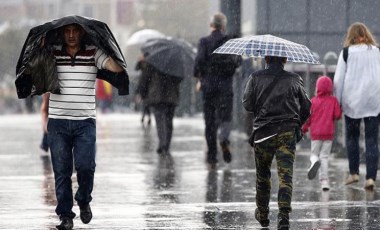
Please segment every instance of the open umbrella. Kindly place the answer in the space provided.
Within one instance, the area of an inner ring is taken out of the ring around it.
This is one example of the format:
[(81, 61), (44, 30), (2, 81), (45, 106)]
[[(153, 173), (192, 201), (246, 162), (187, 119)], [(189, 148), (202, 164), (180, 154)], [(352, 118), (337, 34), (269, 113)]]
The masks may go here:
[(165, 35), (158, 31), (153, 29), (142, 29), (144, 30), (140, 30), (133, 33), (127, 41), (126, 45), (129, 46), (139, 44), (137, 45), (141, 45), (148, 41), (150, 39), (158, 38), (162, 38), (166, 36)]
[(314, 64), (320, 64), (318, 58), (304, 45), (300, 44), (284, 39), (270, 35), (254, 35), (256, 36), (251, 36), (240, 38), (231, 39), (215, 50), (214, 53), (243, 55), (243, 56), (264, 58), (265, 56), (269, 56), (286, 57), (287, 61)]
[(178, 39), (169, 37), (165, 37), (167, 38), (153, 39), (148, 41), (142, 46), (141, 51), (144, 53), (146, 62), (150, 64), (154, 67), (159, 71), (165, 74), (176, 77), (182, 78), (186, 76), (191, 76), (192, 74), (196, 53), (196, 49), (191, 44), (186, 41), (182, 39)]
[[(48, 91), (42, 87), (38, 87), (42, 89), (40, 92), (35, 92), (36, 85), (38, 82), (31, 80), (37, 77), (47, 78), (46, 77), (43, 70), (35, 71), (44, 65), (35, 65), (34, 72), (26, 71), (31, 62), (36, 60), (35, 56), (42, 51), (47, 51), (52, 45), (59, 45), (63, 44), (63, 39), (61, 31), (61, 27), (72, 24), (79, 24), (86, 32), (83, 38), (84, 43), (94, 45), (98, 47), (113, 58), (124, 70), (123, 77), (117, 76), (105, 70), (98, 72), (98, 77), (107, 81), (119, 89), (119, 94), (122, 86), (123, 90), (123, 95), (128, 93), (128, 85), (129, 83), (126, 63), (118, 44), (107, 24), (96, 19), (73, 15), (53, 20), (32, 28), (29, 33), (24, 44), (16, 66), (16, 73), (17, 77), (16, 82), (17, 93), (19, 98), (24, 98), (29, 95), (40, 94)], [(45, 57), (49, 57), (46, 52), (42, 52)], [(42, 46), (42, 40), (44, 40), (44, 45)], [(39, 76), (29, 76), (34, 74)], [(45, 70), (52, 68), (44, 68)]]
[(128, 69), (128, 73), (133, 77), (138, 76), (138, 71), (134, 69), (138, 61), (138, 59), (141, 54), (141, 49), (142, 45), (148, 41), (150, 39), (163, 38), (166, 36), (165, 35), (158, 31), (153, 29), (142, 29), (144, 30), (140, 30), (133, 33), (126, 42), (125, 51), (126, 56), (126, 60), (128, 64), (131, 68)]

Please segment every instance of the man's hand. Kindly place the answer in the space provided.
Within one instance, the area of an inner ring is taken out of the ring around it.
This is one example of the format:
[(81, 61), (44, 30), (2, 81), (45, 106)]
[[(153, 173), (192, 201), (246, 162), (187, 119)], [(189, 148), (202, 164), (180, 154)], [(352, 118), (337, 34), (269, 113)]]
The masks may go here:
[(196, 87), (195, 88), (197, 92), (200, 92), (202, 89), (202, 85), (200, 80), (197, 80)]
[(115, 61), (110, 57), (109, 58), (106, 62), (105, 65), (105, 69), (106, 69), (112, 72), (118, 72), (116, 73), (121, 72), (125, 70)]

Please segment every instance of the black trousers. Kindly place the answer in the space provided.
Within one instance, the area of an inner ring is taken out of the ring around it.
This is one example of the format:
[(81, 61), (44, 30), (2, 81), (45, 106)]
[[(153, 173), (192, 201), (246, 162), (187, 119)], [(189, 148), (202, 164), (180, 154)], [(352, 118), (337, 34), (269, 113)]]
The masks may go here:
[(171, 104), (161, 103), (159, 104), (152, 105), (153, 111), (155, 118), (158, 138), (159, 140), (159, 144), (158, 148), (161, 152), (162, 151), (168, 152), (170, 150), (170, 146), (172, 137), (173, 129), (173, 120), (175, 112), (175, 105)]
[(217, 163), (217, 139), (218, 129), (220, 129), (219, 138), (220, 142), (224, 141), (228, 141), (231, 129), (232, 114), (233, 104), (233, 93), (231, 89), (226, 91), (203, 92), (203, 105), (205, 125), (205, 133), (208, 150), (207, 153), (207, 157), (206, 161), (209, 163)]

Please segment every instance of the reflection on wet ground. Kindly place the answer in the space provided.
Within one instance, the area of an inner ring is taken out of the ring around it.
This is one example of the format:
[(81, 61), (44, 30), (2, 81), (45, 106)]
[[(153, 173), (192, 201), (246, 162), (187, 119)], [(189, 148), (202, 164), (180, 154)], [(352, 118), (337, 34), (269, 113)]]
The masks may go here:
[[(253, 214), (255, 207), (255, 170), (252, 152), (243, 134), (233, 133), (231, 141), (234, 151), (234, 161), (229, 165), (225, 165), (221, 160), (217, 171), (208, 171), (204, 162), (205, 142), (203, 136), (203, 121), (201, 116), (192, 118), (175, 118), (173, 142), (170, 155), (160, 157), (155, 151), (157, 142), (154, 122), (149, 126), (142, 126), (140, 122), (140, 114), (99, 114), (97, 122), (97, 165), (92, 206), (94, 217), (89, 225), (82, 224), (77, 216), (74, 221), (75, 229), (261, 229)], [(38, 147), (41, 135), (39, 115), (17, 115), (15, 116), (3, 116), (0, 120), (0, 142), (0, 163), (0, 229), (48, 229), (53, 228), (59, 222), (54, 211), (55, 207), (54, 180), (49, 156), (42, 156)], [(372, 230), (379, 229), (380, 211), (379, 188), (369, 193), (363, 189), (365, 177), (354, 185), (346, 186), (342, 184), (347, 175), (347, 163), (345, 159), (330, 159), (331, 190), (323, 193), (317, 180), (307, 181), (308, 155), (307, 150), (299, 150), (297, 154), (294, 179), (293, 210), (290, 217), (292, 229), (363, 229)], [(270, 229), (276, 229), (277, 203), (277, 184), (276, 167), (274, 163), (272, 171), (272, 190), (270, 206)], [(79, 208), (75, 205), (74, 212), (79, 213)], [(360, 170), (365, 173), (365, 167)]]

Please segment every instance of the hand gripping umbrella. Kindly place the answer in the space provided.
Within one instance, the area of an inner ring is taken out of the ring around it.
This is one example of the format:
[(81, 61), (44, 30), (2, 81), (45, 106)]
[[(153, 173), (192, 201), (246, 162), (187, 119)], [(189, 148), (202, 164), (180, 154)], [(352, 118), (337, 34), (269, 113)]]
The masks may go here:
[(243, 56), (263, 58), (266, 56), (286, 57), (288, 62), (296, 62), (314, 64), (320, 64), (318, 58), (313, 55), (311, 51), (304, 45), (296, 43), (277, 37), (270, 35), (254, 35), (256, 36), (251, 36), (240, 38), (231, 39), (215, 50), (214, 53), (243, 55)]
[[(60, 18), (35, 27), (31, 29), (23, 46), (16, 68), (16, 74), (17, 78), (15, 84), (16, 84), (17, 92), (19, 98), (25, 98), (30, 95), (41, 94), (53, 90), (57, 90), (56, 86), (35, 86), (43, 81), (35, 81), (39, 78), (54, 78), (54, 76), (46, 76), (54, 74), (54, 69), (51, 65), (46, 63), (34, 66), (36, 69), (43, 68), (38, 71), (29, 71), (27, 67), (36, 60), (35, 57), (40, 51), (44, 57), (49, 57), (48, 52), (50, 46), (55, 45), (63, 44), (63, 40), (60, 28), (66, 25), (75, 24), (79, 24), (86, 32), (83, 38), (82, 42), (96, 46), (112, 57), (124, 70), (124, 72), (117, 74), (104, 70), (100, 70), (97, 77), (107, 81), (119, 89), (119, 95), (127, 95), (129, 82), (126, 63), (118, 44), (107, 24), (96, 19), (73, 15)], [(50, 59), (50, 63), (55, 63)], [(42, 40), (44, 44), (42, 47)]]
[(146, 62), (153, 66), (160, 72), (174, 77), (183, 78), (186, 76), (191, 76), (192, 74), (196, 53), (195, 48), (189, 43), (184, 40), (168, 37), (166, 38), (162, 38), (149, 40), (143, 45), (141, 49), (144, 54)]

